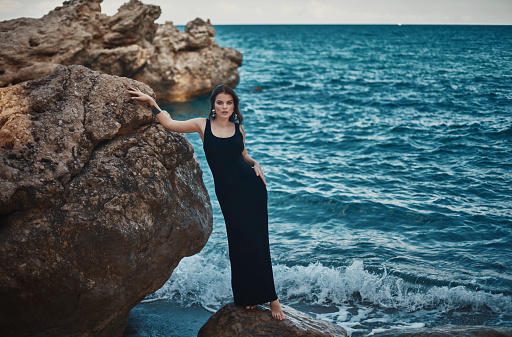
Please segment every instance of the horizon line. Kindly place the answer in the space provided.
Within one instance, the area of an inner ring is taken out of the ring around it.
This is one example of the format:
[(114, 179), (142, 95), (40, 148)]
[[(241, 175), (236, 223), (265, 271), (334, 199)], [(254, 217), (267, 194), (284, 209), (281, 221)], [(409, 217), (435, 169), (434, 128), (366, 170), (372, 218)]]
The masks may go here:
[[(224, 23), (216, 24), (209, 21), (214, 26), (512, 26), (512, 23)], [(166, 21), (171, 22), (175, 26), (185, 26), (188, 22), (184, 24), (177, 24), (172, 21)], [(190, 22), (194, 20), (188, 21)]]

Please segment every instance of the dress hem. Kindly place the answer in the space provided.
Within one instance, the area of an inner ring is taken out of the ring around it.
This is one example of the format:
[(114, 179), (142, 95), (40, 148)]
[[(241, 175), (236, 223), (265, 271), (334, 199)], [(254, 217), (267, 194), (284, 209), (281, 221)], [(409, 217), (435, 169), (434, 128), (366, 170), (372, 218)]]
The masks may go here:
[(258, 303), (254, 303), (248, 304), (246, 303), (242, 304), (235, 301), (235, 305), (240, 306), (245, 306), (260, 305), (265, 303), (269, 303), (278, 299), (278, 297), (275, 297), (275, 298), (268, 300), (258, 301)]

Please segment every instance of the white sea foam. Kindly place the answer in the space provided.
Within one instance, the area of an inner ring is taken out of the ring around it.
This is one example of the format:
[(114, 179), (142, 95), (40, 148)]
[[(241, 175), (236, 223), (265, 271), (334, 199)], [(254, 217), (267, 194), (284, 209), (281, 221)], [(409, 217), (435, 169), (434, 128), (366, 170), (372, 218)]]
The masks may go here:
[(222, 304), (227, 302), (232, 295), (231, 291), (229, 262), (225, 257), (215, 254), (204, 256), (199, 254), (188, 258), (184, 258), (174, 271), (170, 280), (161, 288), (153, 294), (148, 296), (147, 300), (156, 299), (171, 299), (185, 306), (189, 306), (198, 303), (210, 311), (218, 309)]
[(398, 330), (402, 329), (405, 330), (416, 329), (425, 327), (425, 324), (421, 323), (413, 323), (411, 324), (406, 324), (393, 326), (392, 328), (380, 328), (372, 329), (372, 331), (366, 336), (372, 336), (378, 333), (385, 332), (391, 330)]
[[(274, 265), (274, 275), (277, 293), (283, 303), (304, 303), (309, 305), (336, 306), (357, 302), (382, 308), (400, 309), (410, 312), (423, 309), (445, 311), (471, 307), (475, 311), (482, 310), (510, 314), (512, 310), (512, 297), (501, 294), (494, 294), (483, 291), (474, 291), (462, 286), (453, 287), (435, 286), (428, 287), (411, 284), (398, 277), (386, 273), (378, 274), (372, 273), (365, 269), (363, 261), (357, 260), (347, 267), (329, 267), (316, 263), (305, 266), (296, 266)], [(172, 278), (159, 290), (145, 300), (170, 299), (185, 306), (197, 304), (214, 311), (232, 300), (229, 263), (226, 253), (213, 253), (211, 251), (183, 259), (173, 273)]]
[(487, 308), (495, 312), (512, 312), (512, 298), (504, 295), (470, 290), (462, 286), (454, 287), (441, 287), (435, 286), (427, 288), (407, 283), (403, 279), (384, 273), (380, 275), (372, 273), (364, 269), (363, 261), (356, 260), (348, 268), (330, 268), (318, 263), (307, 266), (296, 266), (290, 267), (279, 265), (274, 267), (279, 294), (286, 299), (298, 299), (305, 302), (318, 305), (338, 305), (359, 299), (386, 308), (405, 309), (410, 311), (439, 308), (443, 310), (449, 310), (471, 306), (476, 310)]

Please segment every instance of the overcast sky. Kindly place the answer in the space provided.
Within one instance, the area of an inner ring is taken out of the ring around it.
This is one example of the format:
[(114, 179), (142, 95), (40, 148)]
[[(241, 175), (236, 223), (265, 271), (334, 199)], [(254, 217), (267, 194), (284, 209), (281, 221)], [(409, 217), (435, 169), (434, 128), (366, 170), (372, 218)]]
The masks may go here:
[[(229, 0), (143, 0), (144, 3), (159, 5), (163, 12), (157, 22), (173, 21), (175, 25), (183, 25), (197, 17), (211, 20), (212, 24), (398, 24), (512, 24), (512, 0)], [(62, 1), (54, 0), (0, 0), (0, 21), (21, 17), (41, 17), (56, 7), (62, 5)], [(129, 0), (104, 0), (102, 4), (102, 12), (109, 15), (115, 14), (120, 6)]]

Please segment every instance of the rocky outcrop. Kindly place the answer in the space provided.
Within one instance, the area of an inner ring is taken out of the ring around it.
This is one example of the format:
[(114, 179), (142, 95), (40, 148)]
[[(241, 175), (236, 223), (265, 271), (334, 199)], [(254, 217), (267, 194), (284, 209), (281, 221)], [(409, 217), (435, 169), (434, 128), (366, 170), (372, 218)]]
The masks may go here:
[(215, 31), (211, 23), (198, 19), (187, 24), (185, 32), (181, 32), (169, 22), (162, 25), (153, 22), (162, 14), (158, 6), (146, 5), (136, 0), (132, 0), (120, 7), (117, 15), (109, 16), (101, 13), (101, 0), (71, 0), (39, 19), (22, 18), (0, 22), (0, 87), (48, 75), (59, 65), (80, 64), (103, 73), (134, 78), (149, 85), (155, 90), (157, 99), (172, 101), (184, 101), (209, 94), (216, 85), (223, 83), (235, 87), (239, 79), (237, 68), (241, 65), (243, 55), (234, 49), (219, 47), (214, 40)]
[(242, 55), (234, 49), (216, 47), (213, 37), (215, 32), (211, 24), (200, 19), (196, 19), (186, 25), (185, 32), (181, 32), (170, 23), (159, 25), (153, 44), (157, 51), (141, 71), (133, 77), (141, 82), (148, 83), (157, 93), (157, 97), (169, 101), (186, 101), (193, 97), (208, 95), (216, 85), (223, 83), (234, 87), (239, 81), (237, 67), (241, 65)]
[(232, 303), (223, 307), (208, 320), (198, 333), (198, 337), (216, 337), (220, 336), (227, 337), (277, 336), (282, 337), (346, 337), (347, 333), (344, 329), (334, 324), (316, 319), (306, 314), (282, 304), (283, 311), (285, 312), (286, 320), (282, 321), (277, 321), (272, 317), (268, 308), (259, 306), (254, 310), (248, 310)]
[(98, 74), (82, 66), (60, 66), (48, 77), (0, 89), (0, 336), (121, 336), (131, 308), (166, 282), (182, 257), (197, 253), (205, 244), (212, 230), (212, 213), (208, 195), (202, 181), (202, 174), (192, 148), (183, 135), (166, 131), (156, 122), (149, 108), (133, 102), (124, 91), (131, 86), (153, 95), (148, 86), (130, 79)]
[(446, 327), (435, 327), (431, 328), (409, 329), (392, 330), (375, 334), (372, 336), (385, 337), (512, 337), (512, 327), (502, 327), (480, 326), (450, 326)]

